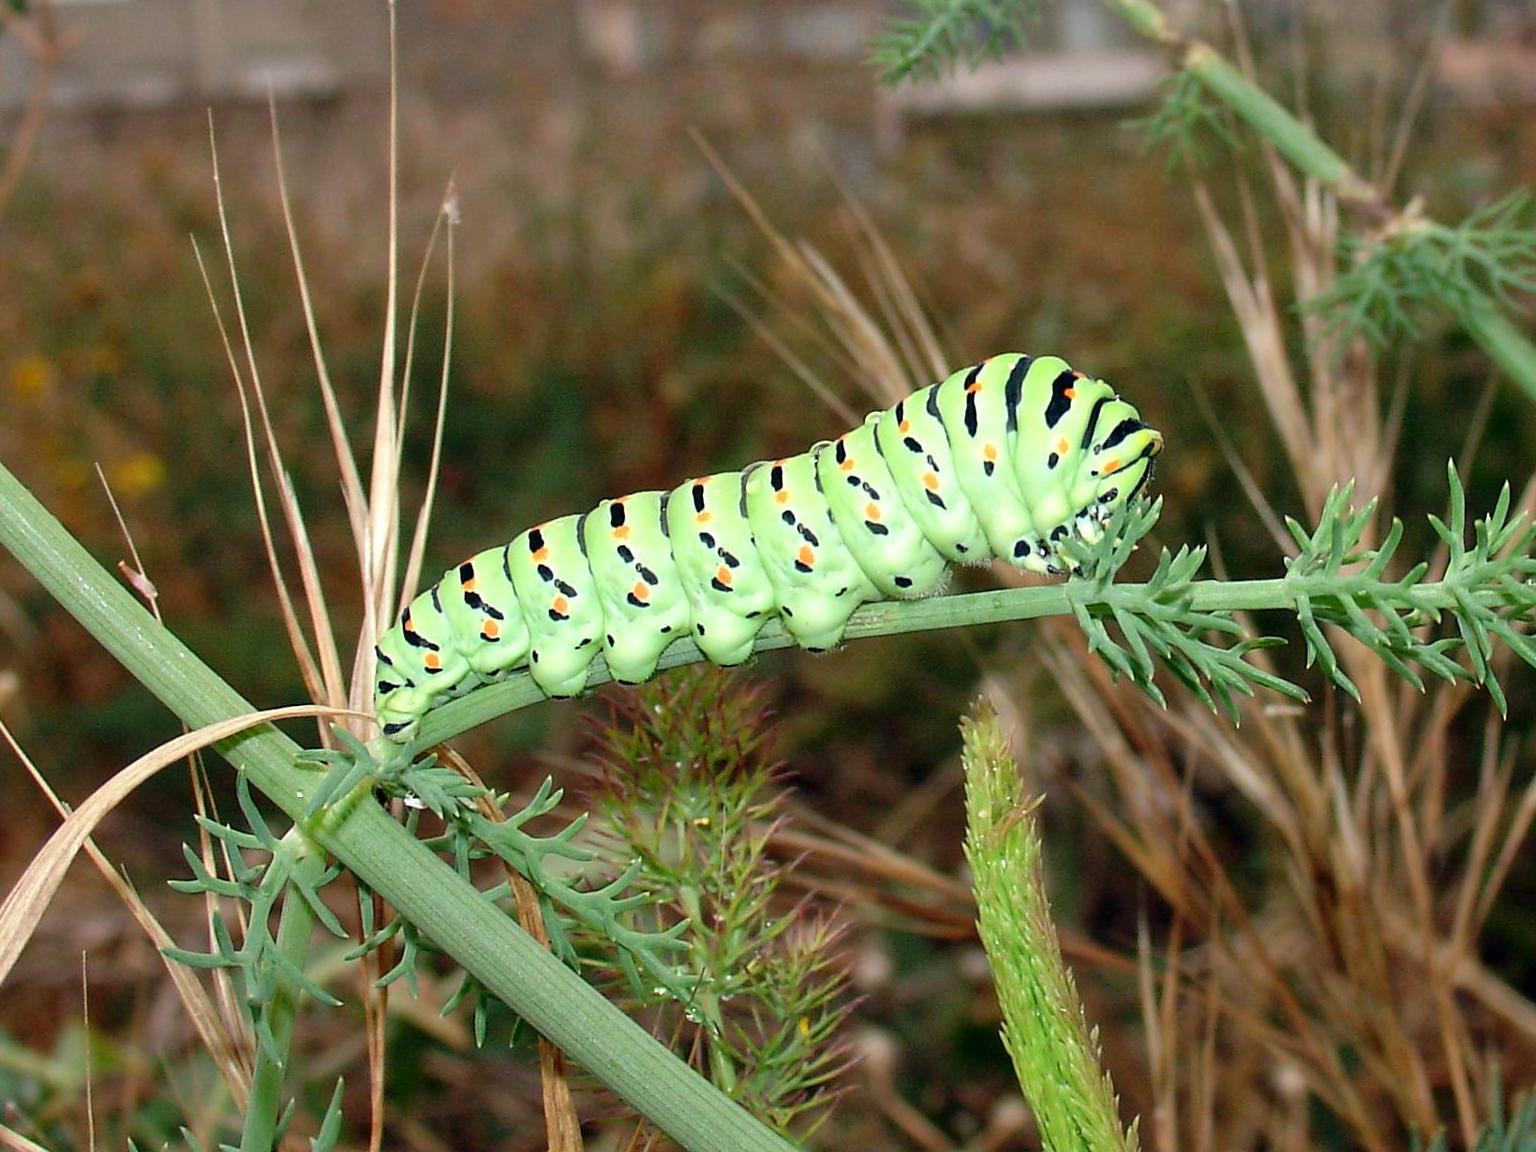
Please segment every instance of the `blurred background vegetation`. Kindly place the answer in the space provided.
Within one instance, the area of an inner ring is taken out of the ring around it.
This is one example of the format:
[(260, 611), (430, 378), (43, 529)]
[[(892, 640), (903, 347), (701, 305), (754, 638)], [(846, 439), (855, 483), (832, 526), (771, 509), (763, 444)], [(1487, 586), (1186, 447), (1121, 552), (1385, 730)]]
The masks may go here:
[[(402, 246), (413, 269), (452, 173), (463, 213), (450, 405), (429, 572), (547, 516), (582, 509), (597, 498), (800, 448), (843, 427), (732, 304), (763, 314), (818, 374), (839, 382), (837, 362), (792, 322), (812, 301), (689, 135), (697, 130), (785, 236), (805, 239), (852, 284), (868, 259), (851, 205), (866, 211), (933, 316), (954, 365), (1007, 349), (1057, 353), (1116, 384), (1168, 438), (1158, 474), (1164, 542), (1216, 540), (1231, 575), (1273, 574), (1279, 562), (1213, 431), (1211, 414), (1270, 503), (1306, 519), (1305, 503), (1251, 382), (1252, 368), (1186, 182), (1129, 122), (1149, 114), (1165, 63), (1095, 1), (1058, 0), (984, 82), (881, 90), (867, 56), (886, 5), (875, 0), (432, 0), (399, 9)], [(96, 468), (120, 503), (169, 624), (250, 700), (273, 706), (304, 694), (279, 621), (252, 505), (236, 397), (189, 240), (218, 247), (206, 121), (211, 109), (241, 275), (268, 396), (322, 567), (345, 590), (353, 561), (277, 199), (266, 92), (276, 92), (287, 170), (333, 378), (352, 413), (367, 413), (376, 384), (385, 270), (388, 19), (375, 0), (241, 4), (208, 0), (124, 0), (8, 10), (0, 40), (0, 107), (6, 146), (0, 212), (0, 455), (99, 557), (127, 554)], [(1055, 907), (1127, 1110), (1148, 1113), (1156, 1091), (1142, 1065), (1134, 965), (1139, 917), (1163, 918), (1079, 801), (1104, 757), (1031, 658), (1027, 628), (861, 642), (830, 658), (776, 655), (757, 664), (807, 827), (839, 826), (893, 847), (940, 879), (962, 871), (957, 717), (986, 674), (1026, 682)], [(1243, 6), (1261, 78), (1366, 170), (1392, 155), (1404, 106), (1417, 108), (1395, 191), (1449, 221), (1536, 177), (1536, 10), (1520, 0), (1361, 0), (1350, 5), (1254, 0)], [(821, 1140), (897, 1148), (1026, 1148), (969, 912), (902, 914), (873, 900), (846, 942), (861, 1003), (848, 1027), (861, 1064)], [(12, 977), (1, 1009), (0, 1092), (70, 1094), (87, 1038), (111, 1093), (153, 1133), (197, 1100), (202, 1076), (151, 949), (91, 875), (79, 872)], [(8, 560), (0, 560), (0, 713), (68, 798), (175, 731), (174, 721)], [(1462, 333), (1431, 320), (1419, 338), (1386, 353), (1379, 376), (1405, 391), (1389, 499), (1428, 548), (1420, 512), (1443, 506), (1445, 460), (1479, 440), (1467, 467), (1473, 508), (1530, 476), (1536, 421)], [(402, 1024), (391, 1058), (402, 1145), (540, 1147), (533, 1066), (519, 1049), (488, 1074), (453, 1031)], [(496, 788), (526, 790), (548, 771), (573, 782), (590, 773), (590, 704), (531, 708), (460, 742)], [(159, 879), (181, 873), (189, 786), (167, 773), (114, 817), (103, 838), (169, 924), (195, 936), (199, 910), (165, 893)], [(1483, 939), (1483, 959), (1516, 996), (1536, 994), (1536, 867), (1518, 861)], [(9, 759), (0, 772), (0, 885), (9, 886), (56, 819)], [(1228, 784), (1200, 779), (1200, 815), (1237, 884), (1267, 869), (1253, 816)], [(417, 360), (421, 408), (407, 442), (412, 483), (426, 476), (444, 296), (428, 289)], [(1282, 301), (1291, 299), (1282, 232), (1264, 199), (1251, 208)], [(1514, 674), (1508, 746), (1526, 780), (1533, 692)], [(1263, 168), (1253, 147), (1226, 159), (1211, 185), (1223, 207), (1244, 208), (1233, 177)], [(353, 1033), (308, 1036), (313, 1061), (333, 1073), (358, 1059)], [(1222, 39), (1221, 4), (1169, 4), (1186, 27)], [(1451, 743), (1449, 788), (1474, 788), (1480, 750)], [(1503, 1048), (1507, 1084), (1532, 1083), (1531, 1037)], [(1319, 1113), (1305, 1129), (1316, 1147), (1349, 1147), (1360, 1138)], [(1230, 1129), (1231, 1147), (1287, 1146), (1258, 1121)], [(89, 953), (91, 1024), (82, 1032), (77, 957)], [(355, 629), (359, 608), (336, 597), (338, 629)], [(77, 1118), (55, 1117), (59, 1142), (85, 1131)], [(1296, 1091), (1276, 1064), (1270, 1104)]]

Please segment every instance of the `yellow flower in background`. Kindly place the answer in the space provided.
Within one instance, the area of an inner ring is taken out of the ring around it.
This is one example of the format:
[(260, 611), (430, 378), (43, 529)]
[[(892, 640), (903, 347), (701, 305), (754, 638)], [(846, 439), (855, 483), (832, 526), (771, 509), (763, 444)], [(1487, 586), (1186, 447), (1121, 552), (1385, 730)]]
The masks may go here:
[(142, 496), (161, 486), (166, 474), (164, 462), (156, 454), (142, 450), (114, 463), (107, 469), (109, 481), (115, 493), (121, 498), (130, 499)]
[(11, 365), (8, 380), (10, 391), (21, 397), (37, 397), (50, 390), (58, 382), (58, 371), (52, 361), (39, 354), (28, 354), (15, 359)]

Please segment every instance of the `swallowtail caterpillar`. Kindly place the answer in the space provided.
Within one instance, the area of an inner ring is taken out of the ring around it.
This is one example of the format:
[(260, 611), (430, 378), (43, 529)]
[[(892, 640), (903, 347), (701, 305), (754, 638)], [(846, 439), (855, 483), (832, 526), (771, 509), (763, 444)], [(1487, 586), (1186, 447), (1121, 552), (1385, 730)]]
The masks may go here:
[(777, 615), (798, 645), (817, 651), (837, 646), (853, 609), (870, 600), (923, 597), (942, 589), (952, 564), (979, 564), (997, 557), (1037, 574), (1064, 575), (1073, 568), (1061, 547), (1068, 539), (1091, 545), (1114, 510), (1144, 491), (1163, 440), (1106, 382), (1072, 370), (1062, 359), (1011, 354), (997, 355), (867, 416), (860, 427), (794, 456), (687, 481), (668, 492), (648, 491), (603, 501), (587, 513), (555, 518), (460, 563), (413, 601), (378, 643), (374, 706), (386, 737), (410, 741), (426, 711), (524, 667), (541, 690), (554, 698), (578, 695), (599, 652), (616, 681), (638, 683), (653, 676), (663, 649), (689, 635), (708, 659), (723, 666), (743, 663), (765, 621)]

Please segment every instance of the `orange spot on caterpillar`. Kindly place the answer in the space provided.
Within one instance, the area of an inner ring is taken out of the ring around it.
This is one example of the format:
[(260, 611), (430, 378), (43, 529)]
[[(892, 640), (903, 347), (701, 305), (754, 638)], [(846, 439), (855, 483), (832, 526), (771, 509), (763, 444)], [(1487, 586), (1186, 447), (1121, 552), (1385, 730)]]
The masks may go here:
[(637, 581), (634, 585), (631, 591), (632, 597), (638, 601), (645, 602), (649, 600), (650, 594), (649, 587), (642, 581)]
[(924, 488), (930, 491), (937, 491), (939, 487), (939, 479), (936, 473), (930, 471), (922, 474), (921, 480)]
[(548, 559), (550, 549), (546, 546), (535, 551), (532, 555), (532, 559), (536, 562), (542, 562)]
[(563, 595), (557, 595), (551, 602), (551, 609), (562, 616), (568, 614), (569, 608), (569, 600)]
[(477, 579), (473, 578), (463, 581), (461, 587), (464, 592), (472, 592), (476, 590)]
[(995, 445), (988, 443), (983, 448), (983, 456), (986, 461), (996, 461), (998, 454)]
[(711, 518), (711, 513), (706, 511), (697, 513), (695, 517), (695, 521), (700, 524), (707, 523)]
[(779, 504), (784, 504), (788, 502), (789, 498), (789, 494), (787, 490), (780, 490), (775, 495), (775, 501)]
[(815, 551), (808, 545), (802, 545), (797, 553), (797, 560), (808, 569), (814, 565), (815, 557)]
[(733, 582), (733, 578), (731, 570), (725, 565), (719, 566), (715, 575), (715, 579), (720, 585), (731, 586)]
[(978, 382), (967, 385), (966, 391), (968, 394), (981, 392), (983, 390), (983, 386)]
[(423, 662), (424, 666), (430, 670), (436, 670), (441, 668), (441, 659), (438, 653), (434, 652), (430, 652), (424, 655)]
[(1064, 390), (1063, 395), (1069, 400), (1075, 399), (1075, 388), (1069, 388)]
[(1059, 457), (1063, 457), (1069, 453), (1070, 445), (1066, 438), (1061, 438), (1056, 445), (1056, 452)]
[(495, 640), (499, 638), (500, 634), (500, 628), (497, 621), (487, 619), (482, 626), (482, 636), (488, 640)]
[(1101, 475), (1106, 476), (1110, 475), (1120, 470), (1121, 466), (1121, 461), (1117, 457), (1109, 459), (1101, 471)]
[(872, 501), (866, 504), (865, 513), (865, 518), (870, 521), (878, 522), (881, 518), (880, 510), (877, 504)]
[(623, 525), (613, 530), (612, 535), (614, 539), (621, 540), (628, 539), (632, 531), (628, 525)]
[(851, 471), (855, 466), (855, 462), (851, 456), (844, 459), (839, 466), (842, 471), (847, 472)]
[(910, 420), (904, 419), (899, 422), (899, 431), (905, 435), (910, 431)]

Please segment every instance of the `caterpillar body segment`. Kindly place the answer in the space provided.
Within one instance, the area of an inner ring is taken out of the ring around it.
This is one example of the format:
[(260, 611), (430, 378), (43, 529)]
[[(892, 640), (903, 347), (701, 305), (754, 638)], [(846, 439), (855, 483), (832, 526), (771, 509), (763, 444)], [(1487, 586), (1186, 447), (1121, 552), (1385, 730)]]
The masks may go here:
[(760, 560), (747, 517), (743, 472), (731, 472), (690, 480), (669, 494), (666, 511), (673, 553), (691, 611), (693, 639), (709, 661), (725, 666), (740, 664), (748, 658), (757, 633), (775, 609), (774, 590)]
[(805, 453), (752, 467), (745, 473), (744, 490), (749, 524), (786, 630), (802, 647), (823, 651), (839, 643), (850, 614), (860, 603), (882, 598), (845, 544), (833, 520), (830, 506), (818, 483), (815, 458), (821, 444)]
[(815, 451), (817, 480), (848, 550), (879, 592), (887, 598), (916, 598), (938, 591), (948, 577), (946, 557), (927, 539), (918, 521), (909, 510), (878, 446), (876, 429), (882, 414), (872, 414), (862, 425)]
[(1020, 541), (1032, 541), (1037, 533), (1012, 465), (1009, 439), (1016, 439), (1016, 433), (1009, 430), (1018, 409), (1009, 400), (1010, 395), (1022, 397), (1022, 384), (1031, 371), (1036, 371), (1035, 362), (995, 358), (966, 370), (956, 387), (950, 380), (937, 387), (938, 406), (944, 427), (949, 434), (959, 486), (979, 519), (991, 555), (1013, 559), (1028, 554), (1030, 547), (1020, 548)]
[(949, 562), (975, 565), (991, 557), (987, 540), (976, 512), (961, 489), (949, 436), (941, 417), (938, 398), (942, 385), (932, 385), (913, 394), (876, 417), (876, 442), (892, 476), (903, 503), (925, 537)]
[(570, 515), (552, 520), (516, 536), (507, 549), (507, 563), (516, 597), (514, 607), (520, 607), (529, 633), (528, 669), (536, 684), (551, 697), (575, 696), (584, 688), (587, 670), (603, 639), (606, 621), (581, 532), (582, 516)]
[(405, 610), (396, 624), (376, 645), (375, 706), (387, 731), (388, 720), (384, 719), (381, 705), (386, 704), (393, 714), (418, 715), (449, 695), (469, 672), (469, 666), (441, 609), (438, 586), (417, 596)]
[(374, 704), (386, 737), (411, 740), (424, 714), (438, 704), (525, 667), (546, 695), (571, 697), (584, 689), (592, 660), (601, 651), (615, 679), (638, 683), (653, 675), (664, 649), (687, 634), (711, 661), (728, 666), (745, 661), (763, 624), (776, 614), (799, 645), (818, 650), (837, 646), (853, 609), (871, 600), (929, 595), (942, 589), (953, 563), (980, 564), (996, 556), (1038, 574), (1060, 575), (1072, 569), (1062, 544), (1095, 541), (1113, 510), (1143, 492), (1163, 441), (1107, 383), (1074, 371), (1060, 358), (1005, 354), (967, 368), (867, 418), (858, 428), (794, 456), (687, 481), (668, 492), (643, 492), (602, 502), (589, 512), (550, 520), (449, 570), (436, 586), (416, 598), (378, 644)]
[(661, 653), (673, 640), (689, 631), (692, 617), (682, 578), (671, 551), (666, 518), (667, 493), (649, 491), (602, 502), (582, 521), (582, 536), (604, 619), (603, 654), (615, 679), (627, 683), (640, 683), (654, 675)]
[(521, 612), (515, 607), (516, 595), (508, 566), (508, 546), (502, 546), (476, 554), (446, 573), (437, 588), (438, 600), (457, 650), (463, 657), (470, 673), (482, 680), (494, 680), (525, 660), (528, 650), (528, 629)]

